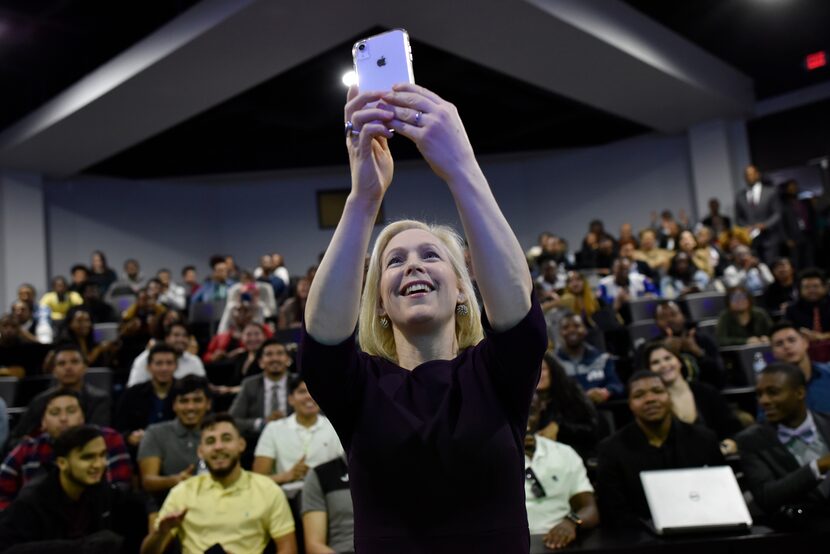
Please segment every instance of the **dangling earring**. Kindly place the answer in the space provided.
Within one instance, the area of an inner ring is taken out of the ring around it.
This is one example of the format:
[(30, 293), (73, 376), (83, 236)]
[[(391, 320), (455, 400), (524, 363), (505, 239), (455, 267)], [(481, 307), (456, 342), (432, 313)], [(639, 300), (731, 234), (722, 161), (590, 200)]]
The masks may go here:
[(387, 317), (382, 315), (379, 319), (379, 324), (380, 322), (381, 327), (385, 329), (389, 327), (389, 321)]
[(456, 309), (456, 314), (463, 317), (468, 315), (469, 313), (469, 308), (465, 305), (467, 304), (457, 304)]

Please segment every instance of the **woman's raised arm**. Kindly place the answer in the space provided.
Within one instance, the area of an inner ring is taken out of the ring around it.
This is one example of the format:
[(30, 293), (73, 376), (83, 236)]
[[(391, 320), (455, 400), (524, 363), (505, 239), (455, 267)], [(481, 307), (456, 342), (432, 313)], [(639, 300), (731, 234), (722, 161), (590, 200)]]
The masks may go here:
[(311, 285), (305, 311), (306, 330), (316, 340), (324, 344), (338, 344), (354, 332), (358, 316), (365, 257), (375, 220), (384, 195), (391, 182), (393, 173), (393, 160), (386, 140), (392, 136), (386, 124), (394, 115), (389, 111), (366, 105), (380, 99), (380, 93), (359, 93), (353, 86), (349, 91), (344, 116), (359, 133), (350, 133), (346, 138), (351, 170), (352, 187), (341, 218)]
[(532, 282), (525, 257), (517, 239), (502, 213), (476, 160), (473, 150), (455, 106), (425, 88), (412, 84), (395, 85), (393, 92), (383, 95), (384, 107), (394, 111), (395, 117), (388, 125), (398, 133), (412, 140), (435, 173), (447, 183), (456, 204), (469, 245), (475, 276), (484, 301), (488, 319), (495, 330), (509, 329), (524, 318), (529, 311)]

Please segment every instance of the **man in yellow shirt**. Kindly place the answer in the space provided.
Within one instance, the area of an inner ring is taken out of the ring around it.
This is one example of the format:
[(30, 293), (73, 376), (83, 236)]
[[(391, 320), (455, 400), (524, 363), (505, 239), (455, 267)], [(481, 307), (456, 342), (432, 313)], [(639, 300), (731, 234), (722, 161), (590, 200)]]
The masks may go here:
[(201, 426), (200, 456), (205, 462), (208, 472), (183, 481), (171, 490), (162, 507), (154, 530), (142, 543), (141, 554), (161, 554), (174, 535), (179, 537), (184, 554), (201, 553), (218, 545), (225, 552), (236, 554), (262, 552), (271, 537), (275, 541), (278, 554), (296, 554), (295, 526), (289, 505), (280, 487), (267, 477), (242, 470), (239, 459), (245, 448), (245, 443), (232, 417), (227, 414), (216, 414), (205, 418)]

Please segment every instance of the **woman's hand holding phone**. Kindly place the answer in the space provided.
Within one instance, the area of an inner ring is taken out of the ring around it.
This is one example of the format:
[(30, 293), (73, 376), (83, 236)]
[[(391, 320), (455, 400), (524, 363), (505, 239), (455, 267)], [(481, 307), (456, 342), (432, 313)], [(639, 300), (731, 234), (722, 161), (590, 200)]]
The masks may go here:
[(386, 127), (394, 115), (391, 111), (367, 105), (379, 100), (382, 93), (372, 92), (359, 93), (356, 85), (349, 88), (344, 114), (346, 122), (351, 122), (355, 132), (349, 133), (346, 139), (350, 162), (352, 181), (352, 193), (359, 198), (378, 202), (382, 199), (392, 180), (394, 165), (388, 142), (394, 134)]
[(382, 103), (378, 107), (394, 112), (394, 117), (388, 124), (390, 128), (413, 141), (434, 172), (446, 182), (451, 183), (480, 171), (468, 136), (455, 106), (427, 89), (418, 85), (407, 83), (394, 85), (393, 91), (382, 95)]

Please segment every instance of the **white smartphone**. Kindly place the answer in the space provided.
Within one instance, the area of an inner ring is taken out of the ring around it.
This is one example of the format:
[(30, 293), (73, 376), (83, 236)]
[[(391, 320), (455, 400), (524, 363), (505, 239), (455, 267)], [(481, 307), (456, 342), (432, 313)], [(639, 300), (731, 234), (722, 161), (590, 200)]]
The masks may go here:
[(414, 83), (412, 60), (412, 52), (407, 31), (403, 29), (395, 29), (390, 31), (360, 40), (355, 43), (352, 50), (355, 71), (358, 79), (358, 86), (361, 91), (390, 91), (393, 85), (401, 83)]

